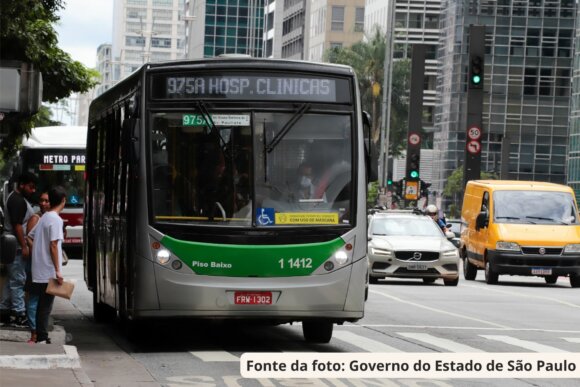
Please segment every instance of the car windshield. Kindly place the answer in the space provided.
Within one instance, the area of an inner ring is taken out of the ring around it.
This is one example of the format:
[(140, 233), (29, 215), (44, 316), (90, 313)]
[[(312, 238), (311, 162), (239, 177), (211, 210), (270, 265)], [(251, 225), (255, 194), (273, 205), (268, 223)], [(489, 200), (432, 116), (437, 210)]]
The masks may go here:
[(152, 165), (153, 211), (156, 221), (163, 221), (226, 225), (242, 227), (263, 227), (316, 225), (320, 226), (347, 225), (351, 224), (352, 182), (352, 119), (350, 114), (327, 113), (311, 111), (303, 105), (288, 113), (251, 111), (243, 112), (209, 112), (203, 106), (189, 112), (157, 112), (152, 115), (150, 139)]
[(386, 218), (387, 217), (374, 219), (371, 226), (371, 234), (381, 236), (416, 236), (439, 237), (443, 236), (441, 229), (432, 219), (426, 217), (408, 218), (402, 218), (398, 217)]
[(565, 192), (541, 191), (496, 191), (494, 194), (494, 212), (493, 217), (495, 223), (543, 224), (559, 224), (563, 225), (578, 224), (578, 216), (572, 194)]

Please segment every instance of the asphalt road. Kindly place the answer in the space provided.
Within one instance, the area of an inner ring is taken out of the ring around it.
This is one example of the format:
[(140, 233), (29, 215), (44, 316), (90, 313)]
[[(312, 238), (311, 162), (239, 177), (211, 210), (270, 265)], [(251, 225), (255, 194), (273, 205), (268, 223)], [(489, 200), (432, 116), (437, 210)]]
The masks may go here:
[(152, 325), (142, 339), (136, 342), (128, 340), (119, 326), (99, 324), (92, 322), (92, 296), (82, 281), (82, 261), (72, 259), (65, 270), (65, 276), (79, 280), (72, 300), (78, 314), (64, 317), (61, 322), (71, 335), (70, 344), (76, 345), (85, 371), (96, 385), (231, 386), (423, 386), (475, 386), (490, 385), (513, 386), (579, 386), (580, 379), (379, 379), (331, 378), (285, 379), (277, 378), (245, 379), (240, 376), (240, 357), (245, 353), (267, 352), (284, 353), (306, 352), (328, 355), (335, 353), (397, 353), (442, 354), (515, 353), (563, 354), (580, 352), (580, 291), (571, 288), (568, 279), (560, 278), (556, 284), (548, 285), (540, 278), (514, 277), (500, 277), (500, 285), (486, 285), (481, 271), (475, 281), (460, 280), (458, 287), (446, 287), (440, 280), (432, 284), (424, 284), (418, 280), (385, 280), (371, 286), (364, 319), (356, 323), (335, 327), (333, 338), (328, 345), (304, 343), (300, 324), (274, 326), (233, 323), (169, 322)]

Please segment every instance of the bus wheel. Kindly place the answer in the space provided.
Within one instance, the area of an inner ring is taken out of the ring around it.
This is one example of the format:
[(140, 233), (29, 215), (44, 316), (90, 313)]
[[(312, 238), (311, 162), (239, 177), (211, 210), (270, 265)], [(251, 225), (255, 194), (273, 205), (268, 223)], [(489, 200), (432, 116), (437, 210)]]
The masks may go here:
[(303, 321), (303, 334), (306, 341), (312, 343), (328, 343), (332, 337), (333, 329), (333, 323), (328, 321), (320, 320), (316, 321)]
[(104, 323), (109, 323), (115, 320), (116, 314), (115, 310), (107, 305), (102, 303), (98, 301), (97, 296), (97, 288), (93, 292), (93, 314), (95, 322)]
[(487, 284), (497, 284), (498, 282), (499, 274), (493, 270), (490, 263), (488, 259), (486, 259), (485, 264), (485, 279)]
[(559, 275), (549, 275), (544, 277), (546, 283), (549, 284), (555, 284), (557, 282), (558, 276)]
[(466, 256), (463, 260), (464, 278), (467, 280), (475, 280), (475, 279), (477, 275), (477, 267), (471, 263), (467, 257)]

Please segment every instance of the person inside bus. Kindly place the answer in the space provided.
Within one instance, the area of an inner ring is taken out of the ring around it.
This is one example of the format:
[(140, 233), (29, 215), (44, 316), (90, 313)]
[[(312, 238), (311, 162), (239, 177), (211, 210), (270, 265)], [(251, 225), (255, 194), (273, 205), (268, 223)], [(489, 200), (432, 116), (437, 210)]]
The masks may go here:
[(296, 192), (298, 200), (305, 199), (310, 199), (314, 198), (315, 188), (313, 182), (313, 172), (312, 165), (307, 162), (304, 162), (299, 165), (298, 170), (298, 175), (296, 185)]
[[(25, 290), (28, 294), (26, 309), (27, 318), (31, 333), (31, 336), (27, 343), (35, 343), (37, 338), (36, 331), (36, 315), (39, 297), (38, 295), (31, 292), (32, 281), (31, 268), (32, 257), (28, 261), (26, 267), (26, 277)], [(41, 216), (50, 209), (48, 194), (48, 192), (44, 192), (40, 195), (39, 202), (39, 211), (31, 216), (27, 224), (27, 241), (31, 252), (32, 250), (33, 240), (30, 235), (32, 231), (36, 227)]]
[(6, 203), (5, 226), (5, 230), (11, 233), (15, 236), (20, 247), (16, 252), (16, 256), (13, 262), (7, 265), (8, 273), (8, 279), (5, 281), (0, 302), (0, 322), (18, 327), (28, 327), (26, 313), (24, 287), (26, 279), (26, 262), (30, 256), (30, 250), (26, 238), (26, 229), (27, 223), (34, 212), (28, 200), (35, 191), (37, 179), (36, 175), (29, 172), (23, 172), (18, 179), (17, 187), (8, 197)]

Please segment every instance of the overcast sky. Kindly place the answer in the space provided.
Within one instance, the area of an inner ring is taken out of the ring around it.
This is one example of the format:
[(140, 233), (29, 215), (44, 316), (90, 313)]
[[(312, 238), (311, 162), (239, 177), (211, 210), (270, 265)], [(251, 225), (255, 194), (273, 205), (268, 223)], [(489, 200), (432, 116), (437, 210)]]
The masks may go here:
[(65, 8), (59, 12), (60, 22), (55, 28), (58, 34), (59, 47), (66, 52), (70, 54), (73, 59), (79, 61), (90, 68), (96, 67), (96, 51), (99, 45), (105, 43), (112, 43), (112, 30), (113, 0), (64, 0)]

